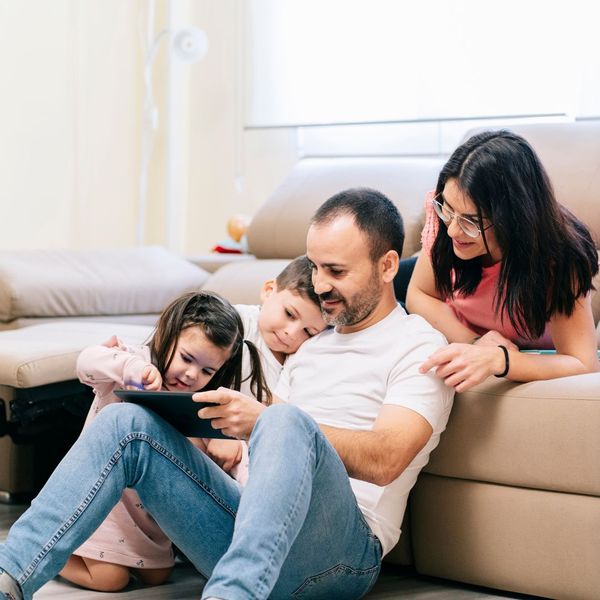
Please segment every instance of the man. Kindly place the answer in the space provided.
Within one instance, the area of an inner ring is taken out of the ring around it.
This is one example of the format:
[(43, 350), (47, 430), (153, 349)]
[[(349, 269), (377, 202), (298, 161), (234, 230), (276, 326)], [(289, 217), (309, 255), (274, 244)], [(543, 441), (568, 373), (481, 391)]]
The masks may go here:
[(354, 188), (330, 198), (315, 214), (307, 238), (307, 255), (313, 266), (313, 281), (326, 321), (335, 327), (306, 342), (287, 364), (275, 394), (285, 402), (266, 408), (240, 393), (224, 389), (196, 394), (194, 399), (219, 403), (198, 413), (226, 433), (250, 440), (250, 477), (243, 490), (206, 457), (196, 452), (184, 439), (139, 407), (118, 405), (106, 408), (65, 458), (32, 507), (11, 529), (6, 545), (0, 547), (1, 591), (16, 579), (26, 598), (59, 570), (69, 554), (93, 532), (126, 487), (135, 487), (147, 508), (168, 535), (208, 579), (202, 597), (229, 600), (253, 598), (359, 598), (369, 591), (378, 576), (382, 557), (396, 543), (408, 493), (444, 429), (452, 403), (452, 392), (434, 375), (420, 374), (417, 367), (446, 341), (419, 316), (407, 316), (395, 300), (393, 286), (404, 238), (401, 218), (393, 204), (378, 191)]

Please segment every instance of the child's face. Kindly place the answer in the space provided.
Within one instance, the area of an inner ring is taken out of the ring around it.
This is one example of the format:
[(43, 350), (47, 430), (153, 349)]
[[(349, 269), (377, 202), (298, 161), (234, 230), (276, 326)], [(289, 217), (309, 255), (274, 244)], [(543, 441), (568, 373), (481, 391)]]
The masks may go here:
[(321, 313), (320, 307), (300, 294), (286, 289), (278, 292), (274, 282), (270, 281), (264, 285), (261, 295), (262, 303), (258, 324), (259, 329), (267, 345), (274, 353), (289, 354), (296, 352), (302, 343), (323, 330), (326, 326)]
[(173, 359), (163, 378), (163, 383), (169, 391), (178, 391), (195, 392), (204, 388), (224, 363), (229, 359), (231, 348), (219, 348), (210, 341), (199, 326), (192, 326), (182, 330), (178, 338)]

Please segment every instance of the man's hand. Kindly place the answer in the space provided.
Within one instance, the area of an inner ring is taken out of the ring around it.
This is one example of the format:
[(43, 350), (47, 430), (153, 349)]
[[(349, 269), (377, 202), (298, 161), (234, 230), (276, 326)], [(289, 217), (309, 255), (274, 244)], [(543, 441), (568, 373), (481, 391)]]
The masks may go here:
[(144, 390), (151, 391), (160, 391), (162, 387), (162, 378), (158, 369), (153, 365), (147, 365), (142, 374), (142, 383)]
[(210, 419), (213, 428), (222, 430), (225, 435), (239, 439), (248, 439), (259, 415), (266, 407), (253, 398), (246, 396), (240, 392), (221, 387), (216, 390), (195, 393), (192, 397), (193, 401), (212, 403), (218, 405), (199, 409), (198, 414), (199, 418)]
[(210, 439), (207, 444), (205, 453), (226, 472), (230, 472), (232, 468), (240, 462), (243, 455), (242, 442), (235, 440)]

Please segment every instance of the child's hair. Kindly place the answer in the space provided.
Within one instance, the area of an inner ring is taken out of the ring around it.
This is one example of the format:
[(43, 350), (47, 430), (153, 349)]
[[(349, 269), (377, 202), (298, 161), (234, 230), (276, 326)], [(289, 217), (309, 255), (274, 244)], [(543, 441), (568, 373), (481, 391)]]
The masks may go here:
[(200, 291), (186, 293), (170, 303), (161, 314), (149, 344), (153, 360), (162, 376), (166, 373), (173, 359), (178, 338), (185, 328), (199, 326), (208, 340), (219, 348), (231, 348), (231, 354), (229, 358), (216, 373), (204, 389), (215, 389), (221, 386), (239, 390), (242, 382), (242, 359), (244, 342), (249, 350), (251, 367), (251, 388), (258, 401), (269, 405), (273, 398), (265, 380), (258, 351), (254, 344), (244, 338), (243, 324), (237, 310), (226, 300), (213, 292)]
[[(441, 171), (435, 193), (441, 194), (447, 181), (453, 177), (461, 191), (473, 201), (480, 224), (485, 216), (492, 223), (494, 234), (502, 254), (502, 262), (496, 291), (495, 311), (506, 311), (513, 328), (523, 337), (534, 338), (541, 336), (550, 317), (557, 313), (571, 315), (577, 299), (594, 289), (592, 279), (598, 271), (598, 255), (590, 233), (584, 224), (557, 202), (548, 176), (533, 148), (521, 137), (508, 131), (486, 131), (473, 136), (456, 149)], [(440, 227), (432, 248), (432, 261), (437, 289), (444, 299), (457, 292), (466, 296), (474, 293), (482, 277), (482, 257), (464, 261), (455, 255), (445, 227)], [(487, 241), (483, 230), (483, 241), (487, 249)]]
[(275, 281), (278, 291), (288, 290), (298, 294), (314, 303), (320, 307), (319, 299), (314, 290), (312, 279), (312, 265), (305, 255), (301, 255), (293, 260), (280, 272)]

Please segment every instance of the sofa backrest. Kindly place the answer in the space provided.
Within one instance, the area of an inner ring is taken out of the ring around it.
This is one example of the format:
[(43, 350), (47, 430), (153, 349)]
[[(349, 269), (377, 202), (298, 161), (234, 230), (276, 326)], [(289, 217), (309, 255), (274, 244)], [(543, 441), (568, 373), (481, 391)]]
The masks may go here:
[[(596, 241), (596, 247), (600, 247), (600, 122), (585, 122), (518, 125), (507, 128), (524, 137), (536, 151), (547, 171), (554, 188), (557, 200), (568, 208), (589, 227)], [(469, 136), (480, 129), (468, 132), (465, 139)]]
[(386, 195), (398, 206), (404, 221), (406, 237), (403, 255), (407, 256), (419, 250), (425, 192), (435, 187), (439, 171), (444, 162), (444, 158), (330, 158), (301, 160), (254, 216), (248, 231), (249, 251), (259, 258), (293, 258), (306, 252), (306, 235), (312, 215), (323, 202), (339, 191), (353, 187), (373, 187)]

